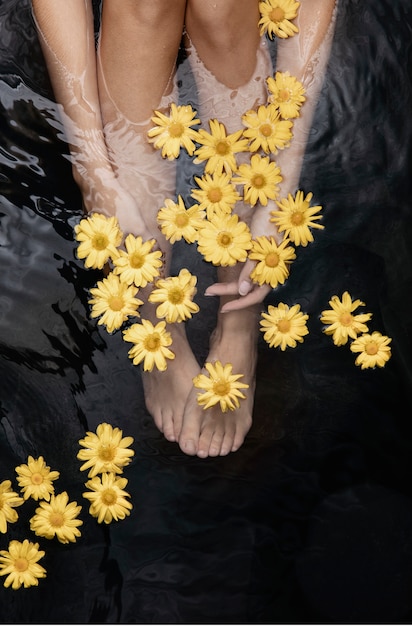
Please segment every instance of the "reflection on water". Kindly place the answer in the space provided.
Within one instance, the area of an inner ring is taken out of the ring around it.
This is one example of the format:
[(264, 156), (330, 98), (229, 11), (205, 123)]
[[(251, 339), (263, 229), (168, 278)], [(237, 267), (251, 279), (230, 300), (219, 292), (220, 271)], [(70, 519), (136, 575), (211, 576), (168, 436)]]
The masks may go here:
[[(0, 614), (2, 622), (243, 623), (345, 621), (409, 621), (412, 560), (406, 546), (410, 544), (411, 493), (408, 475), (412, 433), (405, 407), (410, 402), (412, 329), (410, 319), (412, 264), (410, 205), (411, 82), (406, 60), (411, 57), (411, 16), (407, 1), (360, 3), (342, 0), (329, 70), (312, 131), (301, 184), (326, 206), (323, 233), (301, 253), (286, 284), (269, 297), (268, 302), (298, 302), (310, 316), (308, 338), (298, 349), (280, 353), (260, 343), (254, 426), (242, 450), (225, 458), (201, 460), (188, 457), (159, 434), (145, 408), (138, 369), (131, 364), (119, 333), (110, 336), (88, 317), (88, 291), (101, 274), (86, 269), (76, 257), (72, 230), (82, 214), (80, 195), (73, 181), (58, 111), (52, 98), (27, 1), (3, 0), (0, 7), (1, 194), (0, 199), (0, 367), (0, 481), (13, 477), (14, 467), (29, 455), (44, 455), (48, 464), (61, 471), (60, 488), (87, 508), (82, 498), (83, 482), (76, 456), (78, 438), (106, 420), (135, 438), (135, 458), (127, 473), (134, 509), (131, 518), (103, 529), (84, 513), (83, 537), (72, 547), (47, 542), (45, 564), (49, 574), (36, 590), (0, 591)], [(373, 313), (374, 326), (393, 338), (393, 357), (385, 369), (360, 373), (349, 351), (332, 346), (317, 320), (332, 294), (354, 290)], [(216, 311), (214, 300), (201, 295), (213, 276), (191, 246), (176, 245), (176, 261), (198, 275), (200, 313), (189, 322), (189, 338), (199, 360), (205, 358)], [(30, 513), (22, 511), (21, 518), (0, 540), (2, 550), (11, 538), (26, 538)], [(183, 194), (193, 173), (183, 156), (179, 165), (179, 186)]]

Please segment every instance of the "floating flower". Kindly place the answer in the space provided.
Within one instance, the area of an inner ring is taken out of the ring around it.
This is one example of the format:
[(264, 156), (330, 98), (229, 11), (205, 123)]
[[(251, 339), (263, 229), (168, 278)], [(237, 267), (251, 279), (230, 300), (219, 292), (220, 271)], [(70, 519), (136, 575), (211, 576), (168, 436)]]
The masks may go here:
[(257, 264), (251, 273), (251, 279), (260, 285), (269, 284), (272, 288), (276, 288), (279, 284), (283, 284), (289, 275), (289, 265), (296, 257), (294, 248), (289, 245), (289, 240), (285, 239), (278, 245), (274, 238), (262, 236), (257, 238), (252, 241), (253, 247), (249, 254), (249, 259), (257, 261)]
[(209, 220), (214, 214), (231, 213), (234, 206), (241, 198), (235, 187), (231, 181), (231, 176), (224, 172), (223, 173), (205, 174), (201, 177), (195, 177), (195, 180), (198, 185), (199, 189), (192, 189), (192, 197), (199, 202), (199, 209), (205, 209)]
[(18, 513), (13, 509), (21, 505), (22, 505), (24, 501), (17, 493), (12, 490), (10, 480), (5, 480), (0, 483), (0, 533), (7, 533), (7, 523), (15, 523), (18, 519)]
[(293, 0), (265, 0), (258, 3), (261, 17), (258, 24), (260, 27), (260, 34), (263, 35), (267, 33), (272, 40), (274, 35), (283, 38), (287, 38), (296, 34), (299, 30), (297, 26), (290, 21), (297, 17), (300, 2)]
[(336, 294), (328, 301), (332, 308), (321, 312), (320, 322), (329, 325), (324, 329), (324, 333), (332, 336), (335, 345), (339, 346), (347, 344), (349, 338), (356, 339), (359, 334), (367, 332), (368, 328), (365, 322), (369, 321), (372, 317), (372, 313), (367, 313), (355, 315), (352, 313), (360, 306), (365, 306), (365, 303), (358, 299), (353, 301), (350, 295), (347, 291), (342, 294), (342, 301)]
[(22, 542), (13, 539), (9, 544), (8, 550), (0, 550), (0, 576), (7, 576), (4, 582), (4, 587), (11, 587), (16, 590), (23, 586), (26, 588), (33, 586), (38, 586), (38, 580), (42, 578), (46, 577), (46, 571), (38, 562), (46, 553), (39, 550), (39, 544), (30, 542), (26, 539)]
[(362, 368), (360, 369), (379, 367), (383, 367), (390, 358), (391, 356), (391, 348), (388, 344), (393, 340), (387, 336), (383, 335), (379, 332), (375, 331), (370, 334), (364, 334), (358, 337), (351, 343), (350, 348), (352, 352), (359, 353), (354, 363)]
[(229, 175), (237, 169), (236, 156), (237, 153), (248, 151), (248, 141), (242, 137), (242, 130), (240, 130), (228, 135), (224, 125), (214, 118), (209, 121), (210, 133), (201, 128), (198, 132), (198, 141), (201, 145), (196, 149), (194, 163), (197, 164), (206, 161), (205, 172), (209, 174), (227, 172)]
[(198, 132), (191, 127), (200, 124), (200, 120), (196, 118), (196, 113), (190, 105), (177, 105), (172, 102), (169, 116), (157, 111), (151, 119), (155, 126), (148, 131), (149, 142), (153, 143), (155, 148), (162, 150), (162, 157), (172, 160), (178, 158), (181, 148), (184, 148), (191, 157), (194, 152)]
[(129, 464), (135, 452), (128, 447), (134, 442), (133, 437), (123, 437), (123, 430), (104, 422), (97, 426), (96, 433), (91, 432), (87, 432), (85, 438), (79, 440), (79, 444), (84, 448), (79, 451), (77, 455), (78, 460), (85, 461), (80, 468), (81, 471), (89, 470), (88, 476), (93, 477), (99, 473), (107, 472), (116, 473), (122, 473), (124, 467)]
[(198, 229), (202, 225), (205, 213), (197, 203), (186, 210), (182, 197), (179, 194), (177, 203), (170, 199), (166, 199), (163, 207), (158, 211), (157, 217), (157, 221), (160, 226), (161, 231), (168, 241), (173, 244), (183, 238), (188, 243), (196, 242)]
[(118, 276), (111, 272), (107, 277), (97, 283), (97, 287), (89, 290), (93, 298), (88, 301), (92, 306), (91, 315), (92, 318), (100, 317), (98, 324), (106, 326), (107, 332), (112, 333), (114, 330), (119, 329), (129, 316), (141, 316), (138, 312), (138, 307), (144, 303), (135, 297), (138, 290), (136, 287), (126, 285)]
[(279, 110), (280, 116), (284, 119), (292, 119), (300, 116), (300, 109), (305, 100), (305, 90), (301, 82), (287, 72), (276, 72), (274, 77), (268, 77), (266, 81), (270, 93), (269, 98), (269, 102), (275, 105)]
[(246, 202), (253, 206), (258, 202), (264, 206), (268, 204), (268, 199), (276, 199), (279, 189), (277, 185), (282, 179), (280, 173), (280, 169), (275, 162), (271, 161), (269, 156), (262, 157), (258, 153), (251, 156), (250, 164), (246, 163), (241, 164), (238, 169), (238, 176), (234, 176), (232, 180), (237, 184), (243, 184), (243, 197)]
[(301, 312), (299, 303), (291, 307), (283, 303), (279, 303), (277, 307), (269, 305), (267, 313), (262, 312), (262, 319), (260, 323), (262, 333), (266, 342), (272, 347), (279, 347), (283, 351), (288, 347), (296, 347), (298, 342), (303, 342), (303, 337), (309, 333), (306, 323), (308, 319), (308, 315)]
[(178, 276), (173, 276), (163, 279), (159, 279), (156, 283), (155, 289), (151, 292), (148, 298), (150, 302), (159, 304), (156, 310), (156, 315), (159, 319), (164, 318), (166, 322), (170, 323), (181, 322), (191, 318), (193, 314), (199, 312), (199, 306), (192, 301), (197, 291), (196, 289), (197, 277), (192, 275), (187, 269), (184, 268), (180, 271)]
[(289, 192), (288, 197), (276, 202), (280, 210), (275, 211), (271, 211), (272, 218), (269, 220), (276, 225), (279, 232), (284, 232), (286, 236), (296, 245), (300, 245), (305, 246), (314, 239), (310, 228), (315, 228), (322, 229), (325, 227), (315, 222), (322, 217), (316, 214), (323, 208), (319, 205), (310, 207), (310, 202), (313, 196), (313, 193), (308, 193), (304, 199), (303, 191), (297, 191), (294, 198)]
[(155, 278), (159, 275), (159, 269), (162, 265), (162, 252), (158, 250), (153, 251), (153, 247), (156, 243), (154, 239), (143, 242), (142, 237), (129, 234), (125, 240), (125, 246), (126, 250), (119, 250), (119, 256), (113, 260), (114, 268), (113, 272), (120, 277), (121, 282), (143, 288)]
[(97, 518), (98, 523), (104, 523), (109, 524), (114, 520), (116, 521), (121, 520), (130, 515), (130, 511), (133, 507), (128, 499), (131, 495), (124, 490), (128, 482), (126, 478), (120, 477), (113, 473), (103, 473), (102, 476), (95, 476), (84, 484), (90, 491), (83, 493), (83, 497), (87, 499), (91, 502), (89, 512), (92, 516)]
[(228, 363), (224, 366), (219, 360), (214, 363), (206, 363), (205, 367), (210, 375), (200, 374), (193, 379), (193, 383), (195, 387), (205, 392), (198, 394), (197, 401), (205, 410), (215, 405), (220, 404), (221, 411), (234, 410), (240, 406), (239, 399), (245, 399), (245, 395), (239, 390), (247, 389), (250, 385), (243, 383), (237, 381), (244, 376), (241, 374), (232, 375), (232, 364)]
[(49, 466), (47, 466), (42, 456), (35, 459), (31, 456), (28, 456), (27, 464), (23, 464), (15, 468), (17, 476), (17, 481), (23, 493), (24, 501), (31, 497), (36, 500), (43, 499), (49, 501), (51, 495), (54, 491), (53, 481), (59, 478), (59, 471), (51, 471)]
[(148, 320), (142, 319), (141, 323), (134, 324), (129, 328), (124, 331), (124, 340), (134, 344), (128, 353), (134, 364), (137, 365), (143, 362), (143, 371), (152, 371), (154, 367), (161, 371), (167, 370), (167, 359), (174, 359), (176, 355), (168, 348), (172, 343), (171, 334), (165, 330), (166, 325), (166, 321), (161, 321), (155, 326)]
[(249, 151), (256, 152), (261, 149), (267, 154), (276, 154), (277, 152), (289, 146), (292, 138), (292, 132), (293, 122), (281, 119), (278, 109), (273, 103), (266, 106), (262, 105), (256, 110), (248, 110), (242, 117), (242, 122), (246, 128), (243, 132), (243, 136), (249, 140)]
[(81, 535), (79, 528), (83, 523), (78, 517), (82, 507), (75, 502), (69, 502), (67, 491), (60, 494), (51, 496), (50, 502), (40, 502), (40, 506), (36, 509), (35, 514), (30, 520), (30, 529), (38, 536), (48, 539), (52, 539), (56, 537), (60, 543), (66, 544), (70, 542), (75, 542), (77, 537)]
[(215, 265), (228, 266), (235, 265), (238, 261), (242, 262), (246, 261), (248, 250), (252, 247), (250, 230), (245, 222), (239, 220), (237, 214), (229, 215), (214, 215), (209, 222), (205, 220), (203, 228), (200, 229), (198, 235), (198, 250), (204, 256), (205, 260)]
[(76, 241), (81, 242), (77, 248), (76, 254), (79, 259), (85, 259), (84, 263), (86, 268), (102, 269), (109, 259), (113, 259), (117, 257), (118, 253), (117, 247), (120, 245), (123, 235), (119, 227), (117, 218), (113, 216), (109, 218), (102, 214), (96, 213), (82, 219), (79, 224), (74, 227)]

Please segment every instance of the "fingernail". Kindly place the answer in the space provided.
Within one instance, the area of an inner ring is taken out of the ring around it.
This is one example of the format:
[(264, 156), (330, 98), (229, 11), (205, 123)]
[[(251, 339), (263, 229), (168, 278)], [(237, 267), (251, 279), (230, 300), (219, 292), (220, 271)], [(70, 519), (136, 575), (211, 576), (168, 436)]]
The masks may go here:
[(245, 296), (243, 295), (247, 295), (251, 289), (251, 283), (248, 281), (242, 281), (239, 286), (239, 294)]

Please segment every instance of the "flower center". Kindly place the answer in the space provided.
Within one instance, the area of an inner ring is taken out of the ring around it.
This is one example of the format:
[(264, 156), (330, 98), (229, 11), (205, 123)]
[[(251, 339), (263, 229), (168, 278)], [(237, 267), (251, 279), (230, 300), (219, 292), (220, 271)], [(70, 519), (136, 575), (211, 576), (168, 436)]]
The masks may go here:
[(27, 559), (23, 557), (20, 557), (15, 560), (14, 565), (15, 569), (19, 572), (23, 572), (27, 570), (29, 566)]
[(269, 15), (271, 21), (276, 22), (280, 22), (285, 18), (285, 14), (284, 10), (280, 7), (277, 7), (273, 8)]
[(184, 299), (184, 293), (182, 289), (178, 287), (172, 287), (168, 292), (168, 299), (170, 303), (176, 305), (182, 303)]
[(221, 156), (224, 156), (228, 154), (230, 150), (228, 142), (223, 140), (221, 140), (217, 142), (215, 149), (216, 149), (216, 153)]
[(264, 137), (268, 137), (271, 136), (272, 132), (272, 127), (269, 123), (265, 123), (260, 126), (260, 132)]
[(272, 268), (276, 267), (279, 263), (279, 255), (275, 252), (271, 252), (266, 255), (265, 262), (267, 267), (271, 267)]
[(207, 195), (208, 198), (210, 202), (216, 203), (220, 201), (221, 200), (223, 195), (221, 189), (217, 188), (212, 188), (214, 189), (210, 189)]
[(378, 352), (378, 347), (376, 343), (377, 342), (372, 341), (367, 344), (365, 350), (366, 352), (369, 356), (373, 356), (377, 354)]
[(111, 445), (106, 445), (102, 444), (99, 448), (98, 453), (99, 458), (104, 461), (111, 461), (114, 459), (115, 455), (115, 448)]
[(153, 333), (146, 338), (144, 343), (146, 350), (153, 352), (158, 350), (160, 346), (160, 335), (157, 333)]
[(340, 323), (344, 326), (350, 326), (352, 322), (352, 318), (353, 320), (351, 313), (347, 312), (344, 312), (340, 317)]
[(302, 224), (304, 220), (303, 215), (300, 211), (294, 211), (291, 216), (291, 221), (293, 225), (298, 226)]
[(117, 296), (112, 296), (109, 300), (109, 306), (112, 311), (119, 311), (123, 309), (124, 303), (122, 296), (116, 295)]
[(254, 175), (251, 181), (253, 186), (259, 189), (265, 186), (266, 183), (265, 178), (262, 174), (257, 174), (255, 175)]
[(189, 222), (189, 220), (188, 216), (185, 211), (177, 214), (175, 219), (175, 223), (179, 228), (183, 228), (187, 226)]
[(288, 89), (284, 88), (285, 89), (280, 89), (278, 93), (278, 100), (282, 102), (284, 102), (288, 101), (290, 97), (290, 93)]
[(144, 258), (142, 255), (137, 252), (134, 252), (130, 257), (130, 266), (134, 269), (140, 269), (144, 264)]
[(108, 488), (101, 492), (101, 500), (103, 504), (107, 506), (111, 506), (115, 504), (117, 500), (117, 495), (115, 491), (112, 489)]
[(64, 524), (64, 517), (62, 513), (58, 512), (53, 512), (49, 517), (49, 522), (52, 527), (59, 528), (63, 526)]
[(184, 126), (179, 122), (174, 122), (170, 124), (169, 129), (169, 135), (174, 138), (177, 138), (182, 136), (184, 131)]
[(213, 390), (215, 394), (220, 396), (224, 396), (228, 394), (230, 390), (230, 384), (228, 381), (224, 380), (217, 380), (213, 385)]
[(93, 247), (98, 250), (103, 250), (107, 248), (108, 244), (108, 239), (106, 235), (102, 233), (97, 233), (93, 238)]
[(37, 472), (36, 472), (31, 475), (31, 480), (32, 484), (37, 485), (38, 485), (42, 484), (43, 480), (43, 477), (41, 473)]
[(220, 232), (217, 238), (217, 243), (222, 247), (229, 247), (233, 241), (233, 237), (231, 233), (227, 232), (223, 231), (225, 232)]
[(289, 320), (285, 319), (280, 319), (277, 325), (279, 332), (283, 333), (287, 333), (290, 331), (290, 327), (291, 325)]

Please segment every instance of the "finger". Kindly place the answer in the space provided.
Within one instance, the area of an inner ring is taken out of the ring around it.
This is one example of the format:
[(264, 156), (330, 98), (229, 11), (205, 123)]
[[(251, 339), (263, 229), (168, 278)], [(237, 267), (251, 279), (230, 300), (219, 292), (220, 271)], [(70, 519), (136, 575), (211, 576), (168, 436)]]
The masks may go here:
[(205, 295), (210, 296), (236, 295), (238, 295), (238, 281), (227, 283), (215, 283), (209, 286), (205, 291)]
[(223, 305), (221, 311), (223, 313), (227, 313), (232, 311), (241, 310), (245, 308), (253, 306), (262, 302), (270, 291), (272, 289), (268, 284), (263, 286), (254, 288), (253, 290), (246, 295), (233, 300)]

